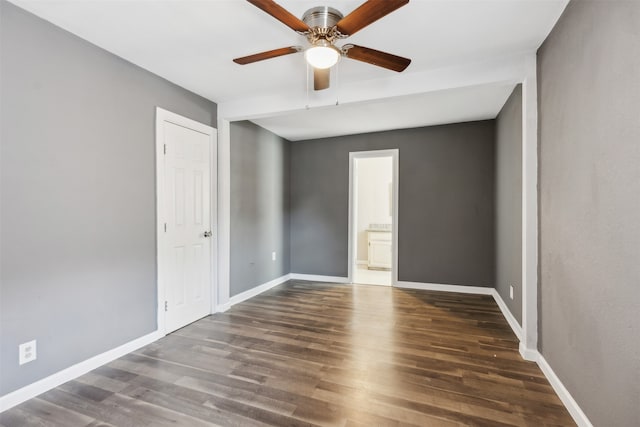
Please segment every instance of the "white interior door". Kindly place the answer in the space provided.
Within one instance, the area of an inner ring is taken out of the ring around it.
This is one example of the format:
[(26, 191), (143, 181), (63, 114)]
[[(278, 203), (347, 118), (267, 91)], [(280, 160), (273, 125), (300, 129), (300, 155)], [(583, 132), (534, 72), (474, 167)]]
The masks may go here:
[(159, 247), (159, 277), (164, 283), (158, 290), (164, 294), (164, 307), (159, 307), (164, 313), (164, 332), (168, 333), (176, 330), (211, 313), (212, 263), (211, 185), (213, 129), (199, 124), (186, 122), (177, 124), (175, 120), (163, 120), (158, 125), (161, 131), (164, 145), (162, 149), (163, 159), (162, 217), (164, 221)]

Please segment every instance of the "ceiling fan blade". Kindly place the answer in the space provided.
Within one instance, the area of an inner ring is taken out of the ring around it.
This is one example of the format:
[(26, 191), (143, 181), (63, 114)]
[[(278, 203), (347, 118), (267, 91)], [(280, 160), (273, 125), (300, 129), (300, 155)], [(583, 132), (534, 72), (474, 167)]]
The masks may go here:
[(314, 90), (316, 91), (323, 90), (329, 88), (330, 84), (330, 68), (322, 69), (314, 68)]
[(363, 28), (403, 6), (410, 2), (409, 0), (368, 0), (348, 15), (341, 19), (336, 25), (337, 29), (344, 35), (352, 35)]
[(295, 31), (304, 33), (310, 30), (308, 25), (272, 0), (247, 0), (247, 1), (283, 23)]
[(233, 59), (233, 62), (238, 63), (236, 64), (244, 65), (268, 59), (299, 52), (303, 49), (298, 46), (292, 46), (263, 52), (243, 57)]
[(411, 62), (411, 59), (406, 58), (373, 49), (350, 44), (343, 47), (346, 57), (399, 72), (403, 71), (408, 67)]

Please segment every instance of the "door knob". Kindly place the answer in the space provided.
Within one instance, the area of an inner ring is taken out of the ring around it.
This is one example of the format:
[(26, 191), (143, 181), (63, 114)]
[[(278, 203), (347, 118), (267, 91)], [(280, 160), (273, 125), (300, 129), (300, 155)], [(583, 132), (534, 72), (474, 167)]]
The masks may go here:
[(207, 238), (212, 236), (212, 232), (210, 231), (205, 231), (204, 233), (204, 237)]

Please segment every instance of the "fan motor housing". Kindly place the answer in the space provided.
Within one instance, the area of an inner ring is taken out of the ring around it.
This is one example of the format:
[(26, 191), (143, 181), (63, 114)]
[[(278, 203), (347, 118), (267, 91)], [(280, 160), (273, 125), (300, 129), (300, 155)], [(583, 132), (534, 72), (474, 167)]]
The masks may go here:
[(305, 12), (301, 20), (304, 22), (311, 28), (317, 27), (322, 28), (333, 28), (343, 17), (342, 13), (333, 8), (325, 6), (320, 6), (309, 9)]
[(332, 46), (335, 40), (343, 37), (336, 28), (336, 25), (343, 17), (342, 13), (335, 9), (325, 6), (320, 6), (307, 10), (304, 14), (302, 20), (311, 28), (305, 34), (310, 44), (313, 45)]

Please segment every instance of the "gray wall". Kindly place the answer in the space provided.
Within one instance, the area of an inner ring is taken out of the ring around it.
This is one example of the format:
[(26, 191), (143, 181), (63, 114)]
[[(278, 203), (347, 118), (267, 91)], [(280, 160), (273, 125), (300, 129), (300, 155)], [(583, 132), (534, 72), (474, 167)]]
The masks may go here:
[(541, 351), (548, 362), (595, 426), (640, 426), (640, 102), (640, 1), (572, 1), (539, 52), (540, 167), (540, 286)]
[[(231, 149), (231, 246), (230, 296), (232, 296), (284, 275), (290, 273), (290, 235), (289, 206), (290, 180), (289, 176), (291, 147), (290, 142), (248, 121), (231, 123), (230, 143)], [(276, 261), (272, 261), (272, 251), (276, 251)]]
[[(155, 197), (155, 107), (159, 106), (210, 125), (215, 125), (216, 105), (186, 91), (7, 3), (1, 1), (1, 36), (1, 203), (0, 348), (0, 394), (4, 394), (69, 366), (155, 330), (156, 326)], [(37, 338), (38, 360), (18, 367), (18, 344)]]
[(292, 272), (346, 277), (348, 266), (348, 152), (399, 148), (399, 280), (404, 281), (483, 286), (494, 286), (494, 120), (450, 125), (408, 129), (297, 142), (292, 144), (291, 177), (291, 254)]
[[(496, 141), (495, 184), (496, 209), (495, 213), (496, 241), (496, 276), (495, 287), (513, 315), (521, 325), (522, 309), (522, 205), (522, 85), (517, 85), (496, 119)], [(514, 300), (510, 298), (509, 285), (514, 286)]]

